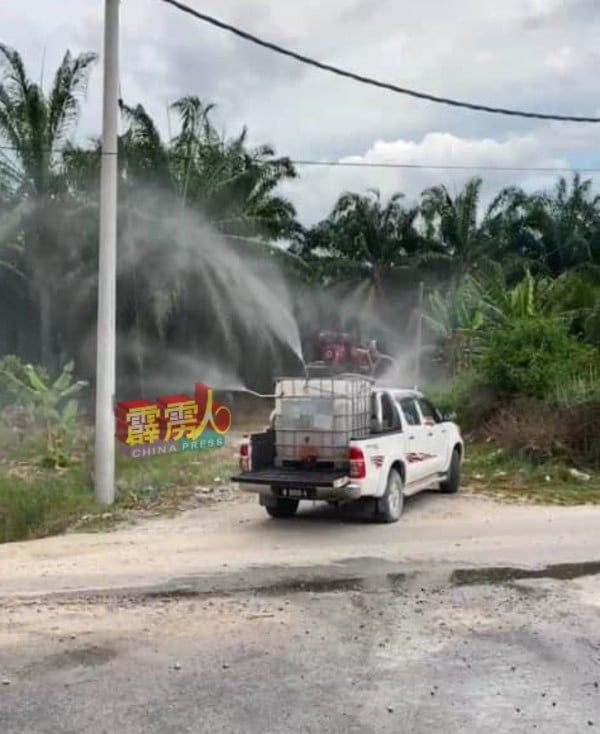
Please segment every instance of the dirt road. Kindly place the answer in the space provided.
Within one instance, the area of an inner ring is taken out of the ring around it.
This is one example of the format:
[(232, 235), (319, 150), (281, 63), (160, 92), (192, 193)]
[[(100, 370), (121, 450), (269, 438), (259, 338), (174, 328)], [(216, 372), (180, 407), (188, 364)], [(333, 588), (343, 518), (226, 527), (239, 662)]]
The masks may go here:
[(218, 504), (171, 519), (154, 520), (116, 533), (73, 535), (0, 546), (0, 596), (149, 585), (251, 570), (255, 576), (262, 566), (267, 575), (296, 576), (300, 567), (314, 568), (344, 562), (346, 567), (382, 567), (382, 563), (401, 569), (414, 566), (544, 566), (550, 564), (600, 560), (600, 507), (531, 507), (503, 505), (468, 495), (452, 497), (431, 493), (412, 497), (400, 522), (388, 526), (343, 520), (332, 508), (310, 507), (291, 521), (270, 520), (252, 496), (243, 495), (243, 502)]
[(482, 731), (555, 734), (598, 730), (600, 719), (600, 508), (541, 508), (498, 505), (468, 496), (450, 497), (433, 495), (411, 499), (401, 523), (385, 526), (343, 521), (330, 509), (308, 512), (291, 521), (270, 521), (253, 501), (218, 505), (173, 519), (148, 522), (117, 533), (69, 536), (0, 547), (0, 718), (3, 734), (109, 734), (249, 733), (478, 734)]

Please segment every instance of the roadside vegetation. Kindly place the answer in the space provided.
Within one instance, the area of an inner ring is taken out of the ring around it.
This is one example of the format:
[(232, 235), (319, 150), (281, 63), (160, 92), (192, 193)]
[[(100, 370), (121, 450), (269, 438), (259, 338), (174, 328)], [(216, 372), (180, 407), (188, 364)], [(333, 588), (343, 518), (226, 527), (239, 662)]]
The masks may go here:
[(539, 461), (521, 456), (498, 446), (494, 447), (487, 444), (475, 443), (468, 446), (468, 454), (463, 469), (463, 489), (505, 501), (563, 505), (600, 504), (600, 472), (591, 470), (582, 471), (563, 459), (555, 458)]
[(91, 431), (85, 427), (86, 438), (78, 453), (72, 453), (66, 466), (52, 467), (40, 460), (45, 449), (43, 436), (35, 435), (16, 445), (2, 433), (2, 452), (0, 456), (0, 543), (46, 536), (70, 530), (96, 531), (112, 528), (117, 524), (144, 517), (169, 514), (226, 499), (231, 492), (227, 479), (235, 467), (234, 446), (231, 441), (223, 448), (177, 455), (152, 457), (133, 461), (119, 455), (117, 459), (118, 494), (115, 505), (108, 508), (95, 503), (91, 470)]
[[(481, 200), (481, 179), (473, 178), (454, 196), (442, 186), (430, 187), (412, 204), (400, 192), (385, 201), (378, 192), (342, 192), (327, 218), (308, 229), (298, 222), (293, 204), (280, 194), (281, 186), (299, 175), (290, 161), (268, 146), (250, 147), (245, 130), (230, 138), (220, 133), (212, 104), (186, 96), (171, 106), (172, 138), (166, 141), (142, 105), (121, 105), (125, 130), (120, 139), (119, 172), (118, 395), (141, 398), (163, 353), (185, 354), (191, 361), (211, 353), (248, 387), (269, 391), (273, 371), (299, 368), (297, 357), (263, 349), (260, 330), (247, 330), (248, 314), (230, 311), (226, 334), (203, 269), (180, 265), (173, 224), (186, 213), (198, 215), (220, 237), (210, 246), (227, 248), (244, 262), (280, 264), (306, 344), (316, 329), (329, 326), (333, 303), (342, 320), (395, 355), (414, 343), (418, 282), (426, 284), (424, 382), (441, 409), (455, 414), (470, 442), (465, 481), (473, 490), (560, 503), (597, 501), (600, 466), (600, 198), (587, 180), (560, 178), (552, 189), (531, 194), (514, 187), (502, 190), (486, 208)], [(90, 438), (97, 286), (99, 142), (78, 146), (71, 141), (95, 55), (65, 56), (47, 91), (30, 78), (17, 51), (0, 46), (0, 478), (0, 542), (61, 532), (69, 527), (101, 527), (132, 512), (173, 510), (211, 498), (232, 465), (231, 448), (183, 456), (118, 461), (119, 502), (108, 512), (93, 505)], [(156, 212), (170, 212), (169, 227), (157, 223)]]

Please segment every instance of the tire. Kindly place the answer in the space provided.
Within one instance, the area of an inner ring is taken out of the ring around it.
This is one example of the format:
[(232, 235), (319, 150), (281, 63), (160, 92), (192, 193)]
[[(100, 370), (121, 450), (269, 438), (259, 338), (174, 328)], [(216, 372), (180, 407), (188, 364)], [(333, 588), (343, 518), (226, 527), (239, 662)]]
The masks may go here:
[(403, 483), (401, 476), (395, 469), (391, 469), (388, 477), (385, 492), (383, 496), (378, 502), (378, 519), (383, 522), (388, 523), (392, 523), (398, 521), (402, 513), (404, 504)]
[(453, 494), (458, 492), (460, 484), (460, 472), (461, 468), (460, 453), (458, 449), (454, 449), (451, 461), (447, 480), (440, 483), (440, 490), (444, 493), (449, 494)]
[(265, 503), (265, 509), (269, 516), (276, 519), (290, 518), (294, 517), (298, 509), (299, 501), (291, 499), (275, 497), (269, 497)]

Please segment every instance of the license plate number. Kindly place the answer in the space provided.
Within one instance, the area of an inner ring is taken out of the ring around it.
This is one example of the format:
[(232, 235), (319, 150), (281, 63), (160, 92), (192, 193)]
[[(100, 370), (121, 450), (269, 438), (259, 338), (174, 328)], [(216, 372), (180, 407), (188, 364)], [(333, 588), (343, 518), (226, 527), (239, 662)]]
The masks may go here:
[(310, 498), (312, 491), (308, 489), (287, 488), (281, 490), (281, 496), (285, 497), (297, 499), (303, 499)]

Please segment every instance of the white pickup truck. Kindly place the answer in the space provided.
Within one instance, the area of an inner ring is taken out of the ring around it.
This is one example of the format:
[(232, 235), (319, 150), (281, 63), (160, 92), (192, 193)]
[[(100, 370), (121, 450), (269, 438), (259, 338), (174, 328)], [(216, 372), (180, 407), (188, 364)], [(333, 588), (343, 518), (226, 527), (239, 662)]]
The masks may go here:
[(272, 518), (290, 518), (296, 513), (300, 500), (322, 500), (336, 505), (369, 498), (374, 519), (389, 523), (397, 521), (402, 513), (404, 497), (426, 489), (437, 489), (452, 494), (459, 489), (461, 464), (464, 456), (464, 443), (457, 425), (449, 420), (445, 420), (422, 393), (416, 390), (383, 388), (361, 377), (347, 376), (328, 381), (295, 379), (279, 380), (271, 426), (266, 431), (246, 436), (239, 449), (240, 473), (230, 479), (244, 489), (258, 494), (261, 503)]

